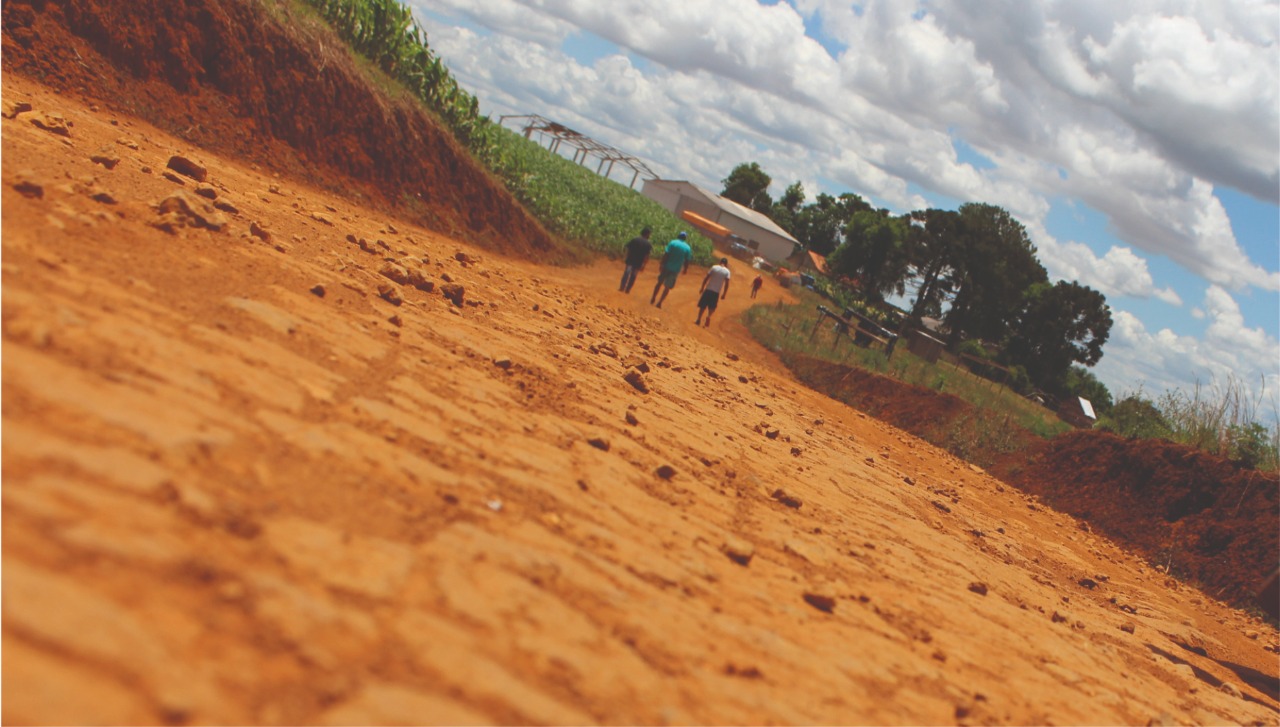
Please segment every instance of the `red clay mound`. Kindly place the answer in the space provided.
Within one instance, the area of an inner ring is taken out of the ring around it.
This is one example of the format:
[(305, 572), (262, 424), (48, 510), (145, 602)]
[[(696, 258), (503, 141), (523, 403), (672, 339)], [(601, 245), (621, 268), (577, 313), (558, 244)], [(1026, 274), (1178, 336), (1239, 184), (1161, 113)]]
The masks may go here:
[(1126, 440), (1104, 432), (1080, 431), (1056, 437), (1011, 478), (1020, 488), (1036, 494), (1056, 508), (1080, 517), (1110, 536), (1145, 553), (1154, 564), (1167, 568), (1172, 573), (1200, 583), (1208, 594), (1239, 605), (1251, 605), (1263, 579), (1274, 570), (1280, 546), (1280, 477), (1275, 473), (1243, 469), (1226, 460), (1183, 446), (1159, 440)]
[(500, 251), (527, 257), (561, 256), (565, 252), (418, 104), (408, 99), (394, 99), (375, 90), (361, 74), (340, 40), (320, 21), (295, 19), (288, 30), (271, 15), (293, 13), (286, 2), (267, 10), (263, 3), (228, 0), (11, 0), (3, 8), (3, 53), (7, 71), (30, 75), (63, 92), (70, 92), (148, 121), (198, 145), (247, 159), (376, 206), (389, 207), (431, 228)]
[(1076, 516), (1175, 575), (1199, 582), (1210, 595), (1240, 606), (1251, 607), (1263, 579), (1275, 568), (1280, 538), (1276, 525), (1280, 518), (1280, 482), (1276, 474), (1247, 470), (1214, 455), (1160, 440), (1127, 441), (1104, 432), (1078, 431), (1044, 441), (954, 396), (902, 383), (864, 370), (797, 355), (786, 362), (796, 376), (811, 387), (961, 456), (987, 465), (1003, 479), (1041, 497), (1056, 508)]

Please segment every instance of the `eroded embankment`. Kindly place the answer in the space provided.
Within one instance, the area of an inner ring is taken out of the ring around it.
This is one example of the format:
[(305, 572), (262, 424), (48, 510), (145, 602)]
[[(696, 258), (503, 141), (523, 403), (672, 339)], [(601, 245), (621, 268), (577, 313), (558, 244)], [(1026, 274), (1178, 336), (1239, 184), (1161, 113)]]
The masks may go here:
[(429, 113), (389, 80), (380, 91), (328, 26), (313, 18), (298, 18), (292, 4), (217, 0), (12, 0), (3, 9), (3, 51), (6, 71), (29, 75), (50, 86), (147, 121), (194, 144), (251, 161), (294, 178), (301, 178), (369, 205), (393, 209), (433, 229), (508, 254), (538, 258), (566, 256), (566, 251), (436, 123)]
[(1275, 568), (1280, 545), (1280, 479), (1276, 473), (1244, 469), (1224, 459), (1162, 440), (1126, 440), (1104, 432), (1081, 431), (1059, 436), (1039, 448), (1009, 480), (1061, 510), (1080, 517), (1112, 537), (1146, 554), (1152, 563), (1173, 574), (1200, 584), (1208, 594), (1243, 607), (1251, 607), (1263, 579)]
[(1220, 457), (1162, 440), (1126, 440), (1102, 431), (1076, 431), (1045, 441), (990, 412), (984, 412), (955, 396), (907, 384), (868, 371), (803, 356), (787, 356), (786, 363), (800, 380), (821, 392), (961, 456), (989, 466), (998, 477), (1089, 523), (1092, 527), (1140, 553), (1167, 572), (1203, 586), (1209, 594), (1241, 607), (1254, 608), (1261, 581), (1275, 568), (1280, 536), (1275, 525), (1280, 519), (1280, 481), (1275, 474), (1246, 469)]

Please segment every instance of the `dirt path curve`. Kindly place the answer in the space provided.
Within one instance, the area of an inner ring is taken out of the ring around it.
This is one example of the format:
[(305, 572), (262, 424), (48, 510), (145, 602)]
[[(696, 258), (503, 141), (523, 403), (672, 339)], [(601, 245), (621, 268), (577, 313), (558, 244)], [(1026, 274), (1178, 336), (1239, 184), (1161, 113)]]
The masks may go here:
[(740, 320), (743, 312), (753, 305), (767, 305), (796, 302), (795, 297), (768, 276), (756, 299), (750, 299), (750, 282), (759, 273), (741, 260), (729, 258), (731, 275), (729, 295), (719, 303), (710, 328), (695, 325), (700, 288), (707, 269), (696, 265), (690, 266), (689, 271), (681, 275), (660, 310), (650, 303), (656, 281), (658, 261), (654, 259), (640, 275), (630, 294), (618, 293), (617, 284), (621, 274), (621, 261), (602, 260), (591, 266), (560, 271), (558, 279), (565, 283), (589, 290), (604, 301), (634, 315), (660, 323), (667, 330), (681, 333), (710, 346), (734, 352), (753, 365), (762, 366), (786, 377), (786, 369), (777, 358), (757, 344)]
[[(6, 75), (3, 141), (3, 721), (13, 723), (976, 723), (1276, 724), (1276, 632), (1154, 571), (1087, 529), (954, 458), (795, 384), (733, 326), (747, 287), (736, 287), (710, 330), (692, 330), (697, 279), (687, 276), (660, 313), (639, 296), (616, 293), (617, 264), (562, 271), (486, 254), (261, 171), (201, 152), (144, 124), (59, 97), (27, 79)], [(165, 169), (175, 153), (201, 165), (197, 168)]]

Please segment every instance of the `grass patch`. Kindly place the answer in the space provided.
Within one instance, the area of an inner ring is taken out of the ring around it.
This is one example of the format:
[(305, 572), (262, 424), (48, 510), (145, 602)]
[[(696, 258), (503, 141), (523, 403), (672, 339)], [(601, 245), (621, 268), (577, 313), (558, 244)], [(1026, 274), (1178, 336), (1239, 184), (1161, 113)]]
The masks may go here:
[(848, 336), (836, 336), (833, 323), (828, 319), (821, 323), (815, 307), (825, 301), (807, 290), (796, 290), (802, 303), (794, 305), (754, 306), (743, 314), (744, 325), (760, 343), (783, 356), (800, 355), (864, 369), (908, 384), (952, 395), (974, 406), (975, 413), (956, 421), (945, 442), (937, 442), (959, 456), (970, 457), (979, 452), (998, 454), (1012, 451), (1017, 448), (1014, 427), (1046, 439), (1073, 429), (1052, 412), (1004, 387), (945, 360), (931, 363), (913, 354), (900, 344), (890, 359), (881, 348), (865, 348), (855, 345)]
[(695, 262), (704, 265), (712, 264), (714, 250), (711, 242), (656, 202), (630, 188), (600, 176), (590, 169), (552, 152), (508, 129), (498, 128), (492, 137), (493, 147), (486, 161), (510, 192), (549, 230), (569, 241), (588, 249), (618, 257), (626, 243), (646, 226), (651, 226), (656, 255), (679, 231), (688, 231)]

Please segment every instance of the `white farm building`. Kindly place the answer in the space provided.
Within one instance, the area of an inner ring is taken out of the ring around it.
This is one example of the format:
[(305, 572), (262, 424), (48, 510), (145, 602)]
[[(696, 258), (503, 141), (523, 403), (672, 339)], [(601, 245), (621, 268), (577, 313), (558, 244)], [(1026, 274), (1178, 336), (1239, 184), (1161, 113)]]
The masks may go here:
[(690, 212), (728, 230), (761, 257), (774, 262), (785, 260), (793, 255), (800, 243), (767, 216), (704, 189), (688, 181), (649, 179), (644, 182), (642, 193), (678, 216), (685, 212)]

